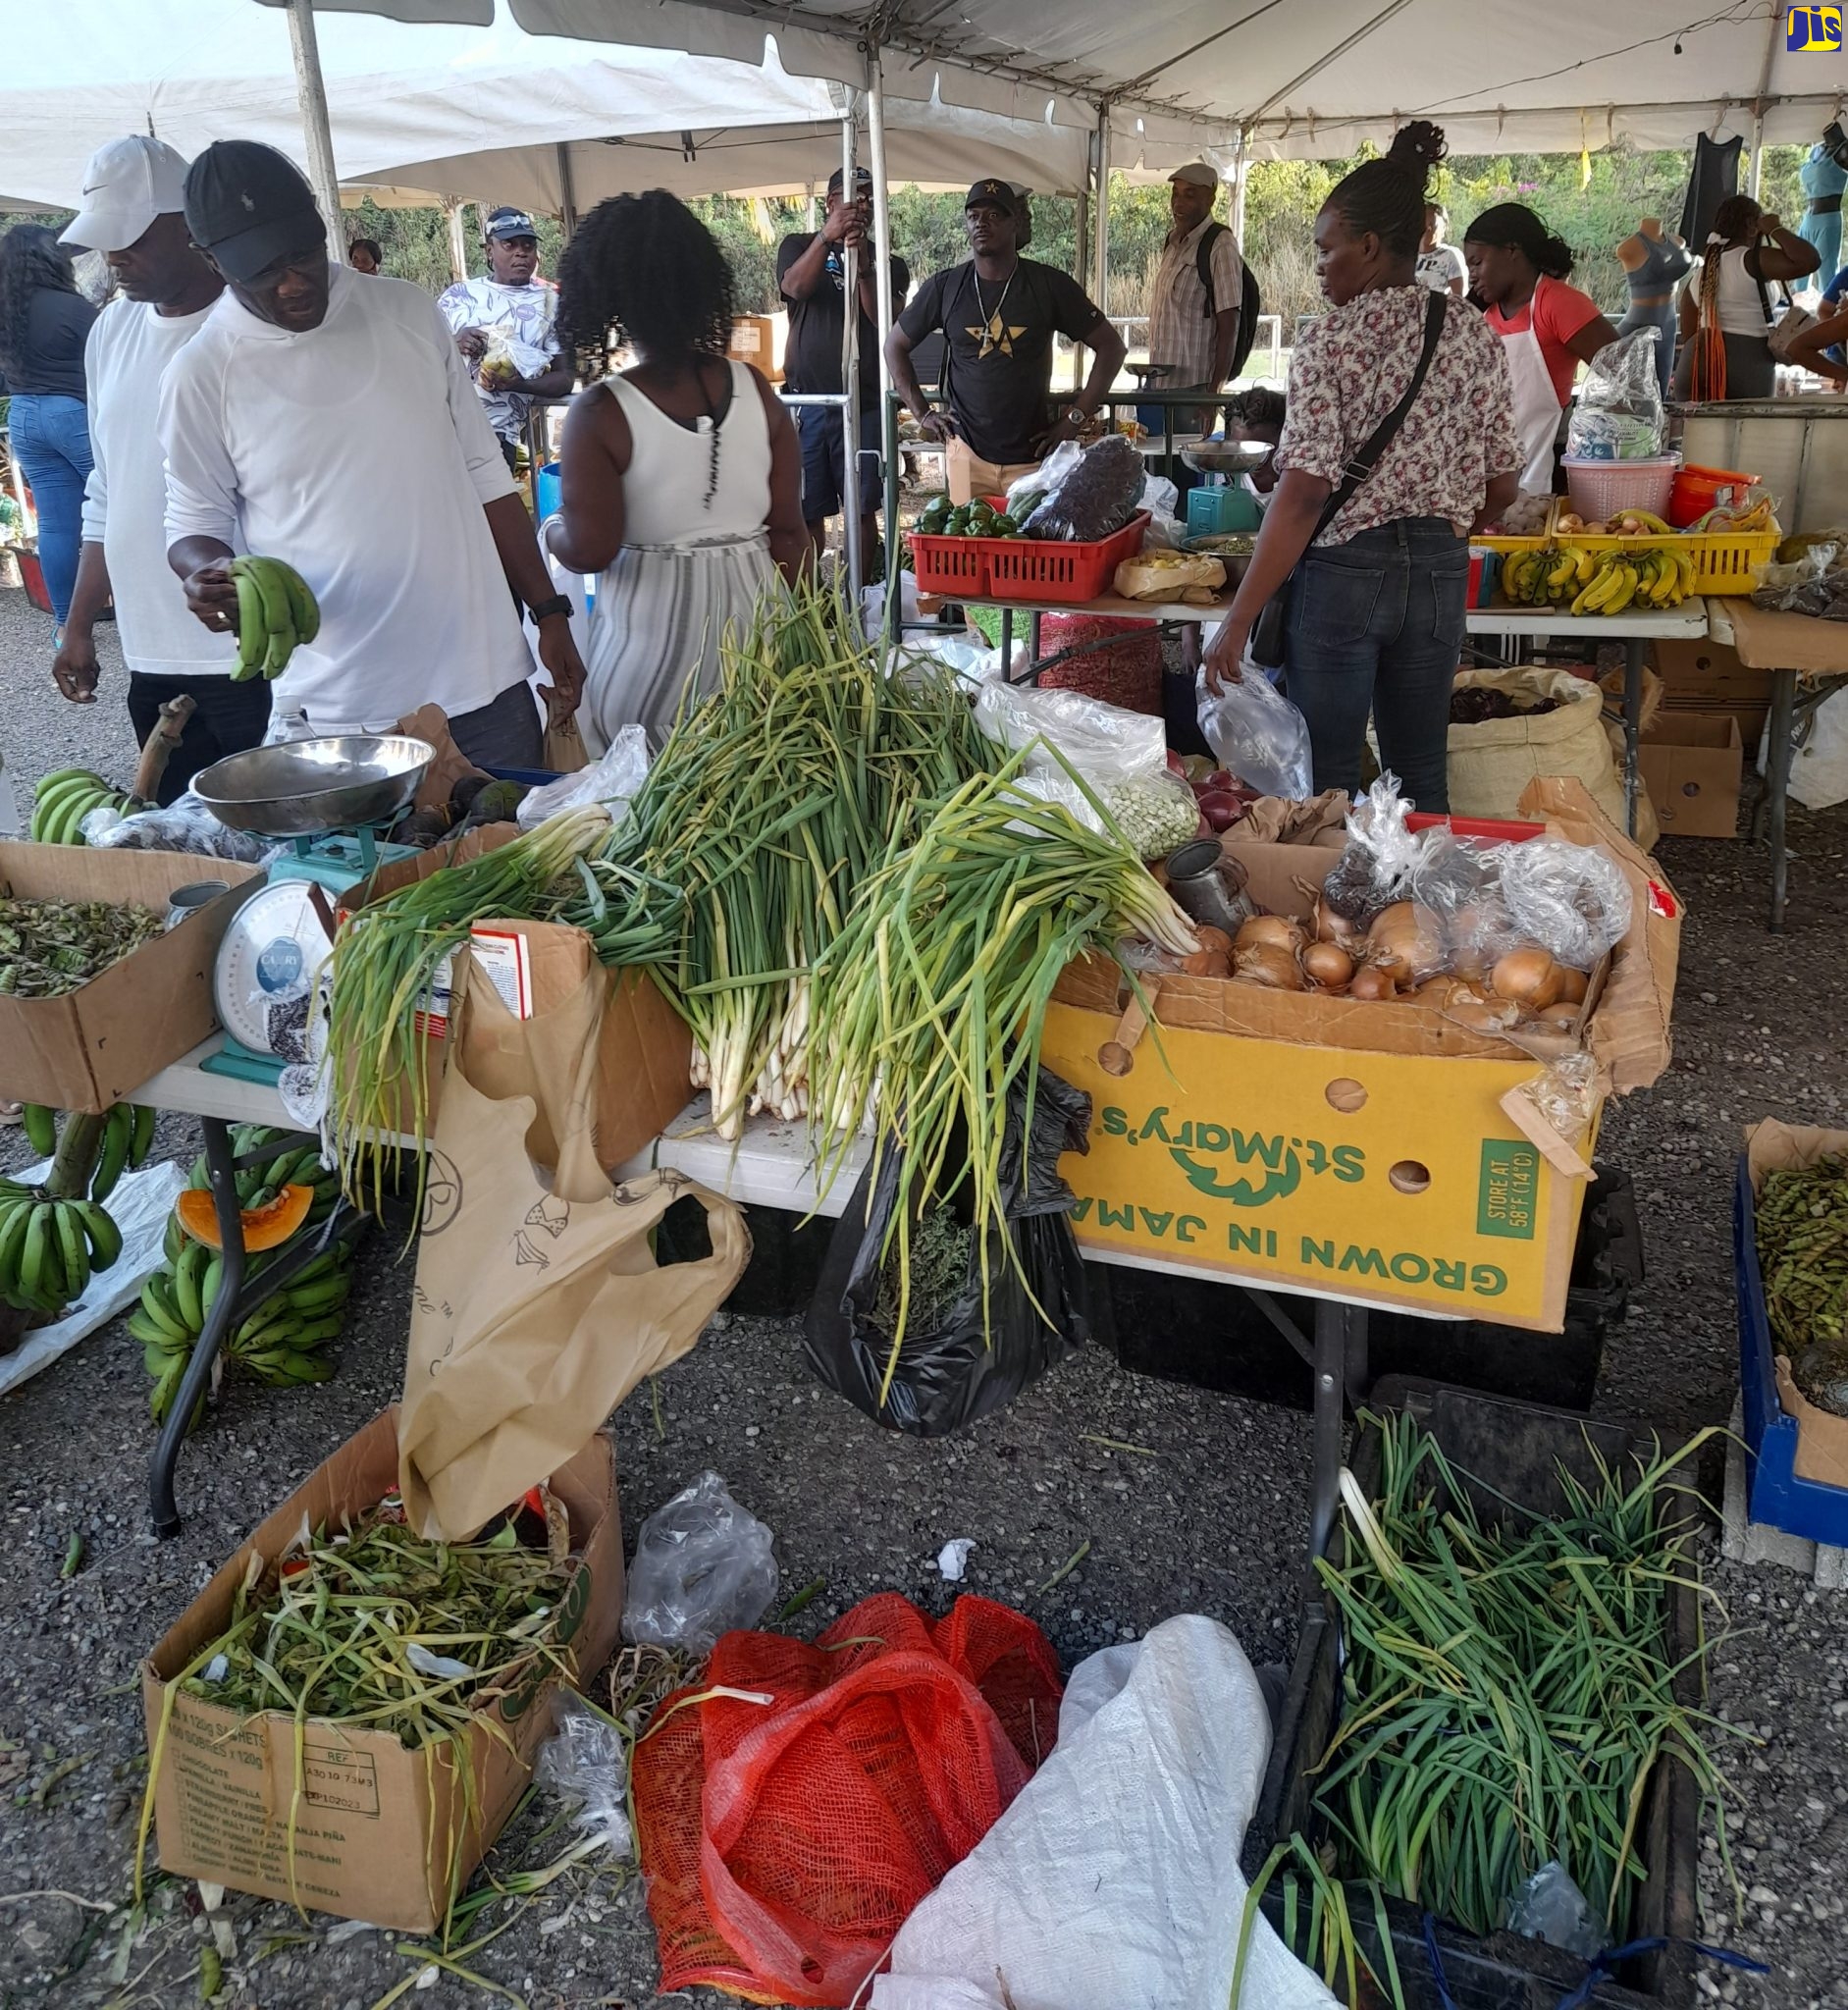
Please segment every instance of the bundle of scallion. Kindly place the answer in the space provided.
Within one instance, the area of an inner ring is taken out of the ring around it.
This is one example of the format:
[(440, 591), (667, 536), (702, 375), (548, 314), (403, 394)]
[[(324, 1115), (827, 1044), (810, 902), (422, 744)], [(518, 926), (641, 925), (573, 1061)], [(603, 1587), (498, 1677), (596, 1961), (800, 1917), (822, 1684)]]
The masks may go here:
[(918, 830), (929, 807), (988, 765), (989, 751), (976, 731), (967, 699), (952, 672), (924, 665), (891, 676), (841, 603), (818, 588), (769, 585), (745, 635), (725, 638), (718, 691), (687, 708), (592, 871), (614, 865), (679, 886), (685, 900), (672, 948), (652, 962), (654, 979), (693, 1030), (695, 1085), (710, 1086), (713, 1121), (721, 1137), (736, 1138), (747, 1115), (763, 1110), (796, 1121), (810, 1110), (810, 970), (834, 938), (860, 881)]
[(1614, 1944), (1628, 1938), (1631, 1903), (1647, 1877), (1638, 1849), (1645, 1794), (1658, 1762), (1687, 1766), (1717, 1821), (1723, 1852), (1724, 1784), (1707, 1737), (1726, 1727), (1679, 1700), (1666, 1621), (1677, 1588), (1699, 1584), (1682, 1543), (1691, 1519), (1675, 1506), (1675, 1470), (1711, 1434), (1636, 1472), (1598, 1463), (1599, 1483), (1588, 1488), (1560, 1468), (1566, 1510), (1545, 1519), (1511, 1508), (1498, 1526), (1479, 1517), (1458, 1475), (1412, 1416), (1380, 1419), (1381, 1498), (1370, 1503), (1349, 1472), (1342, 1475), (1349, 1532), (1345, 1562), (1320, 1560), (1318, 1570), (1341, 1610), (1347, 1647), (1344, 1719), (1322, 1760), (1318, 1805), (1338, 1838), (1341, 1868), (1483, 1935), (1502, 1929), (1515, 1888), (1551, 1860), (1561, 1861)]
[(970, 780), (934, 813), (912, 843), (895, 839), (881, 868), (861, 886), (842, 929), (815, 971), (810, 1071), (817, 1109), (830, 1135), (822, 1139), (821, 1190), (833, 1181), (877, 1085), (876, 1148), (901, 1152), (901, 1190), (912, 1201), (892, 1213), (899, 1281), (898, 1313), (882, 1395), (896, 1366), (911, 1300), (911, 1243), (917, 1211), (962, 1177), (965, 1142), (977, 1236), (995, 1231), (997, 1245), (1014, 1250), (1004, 1223), (999, 1175), (1009, 1086), (1019, 1080), (1030, 1101), (1044, 1018), (1054, 984), (1071, 960), (1093, 949), (1120, 959), (1122, 939), (1139, 936), (1183, 956), (1198, 946), (1188, 918), (1156, 883), (1113, 822), (1105, 833), (1082, 828), (1065, 809), (1017, 787), (1025, 757), (1017, 754), (998, 773)]
[[(463, 945), (474, 923), (491, 919), (549, 920), (563, 907), (599, 897), (607, 905), (608, 873), (577, 871), (585, 853), (607, 835), (610, 822), (605, 810), (591, 805), (559, 813), (519, 837), (463, 865), (447, 866), (350, 913), (341, 924), (332, 952), (328, 1044), (329, 1123), (343, 1186), (350, 1198), (378, 1206), (395, 1154), (391, 1134), (410, 1133), (421, 1149), (427, 1132), (428, 1096), (420, 1016), (441, 961)], [(663, 897), (626, 916), (627, 962), (663, 950), (671, 937), (672, 902)]]

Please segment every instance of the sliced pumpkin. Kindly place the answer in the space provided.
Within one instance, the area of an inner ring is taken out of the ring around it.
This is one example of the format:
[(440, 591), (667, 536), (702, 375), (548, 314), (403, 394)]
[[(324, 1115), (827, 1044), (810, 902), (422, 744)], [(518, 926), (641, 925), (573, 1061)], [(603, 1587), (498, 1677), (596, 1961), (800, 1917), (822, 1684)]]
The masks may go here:
[[(304, 1185), (290, 1185), (263, 1207), (241, 1210), (242, 1235), (245, 1250), (252, 1253), (274, 1249), (289, 1241), (304, 1224), (314, 1200), (314, 1189)], [(214, 1198), (209, 1190), (184, 1190), (175, 1206), (181, 1227), (193, 1239), (216, 1250), (222, 1246)]]

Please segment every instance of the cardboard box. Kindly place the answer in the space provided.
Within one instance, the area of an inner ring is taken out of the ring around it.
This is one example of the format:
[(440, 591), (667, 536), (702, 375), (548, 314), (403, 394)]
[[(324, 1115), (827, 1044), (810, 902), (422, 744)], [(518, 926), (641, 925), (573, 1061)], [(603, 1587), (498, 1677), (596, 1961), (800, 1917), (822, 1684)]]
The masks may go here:
[[(609, 1171), (633, 1157), (684, 1110), (691, 1097), (691, 1031), (644, 972), (631, 970), (605, 973), (609, 988), (600, 1043), (595, 1133), (599, 1162)], [(533, 1008), (538, 1015), (580, 981), (595, 960), (588, 938), (577, 928), (520, 920), (495, 920), (484, 925), (527, 937), (531, 952)], [(466, 863), (518, 837), (517, 825), (503, 822), (476, 830), (449, 845), (381, 867), (347, 902), (353, 909), (426, 877), (446, 865)], [(426, 1136), (441, 1103), (443, 1073), (426, 1067)], [(430, 1039), (425, 1051), (441, 1046), (440, 1038)], [(407, 1090), (404, 1128), (410, 1127)]]
[[(176, 1688), (154, 1786), (161, 1869), (412, 1933), (437, 1927), (525, 1789), (539, 1745), (550, 1730), (555, 1679), (523, 1696), (505, 1698), (466, 1740), (473, 1780), (471, 1815), (450, 1745), (408, 1751), (395, 1734), (310, 1718), (305, 1727), (305, 1792), (295, 1801), (295, 1720), (286, 1713), (239, 1714)], [(388, 1410), (337, 1451), (240, 1547), (159, 1642), (142, 1666), (142, 1692), (150, 1755), (160, 1737), (166, 1687), (222, 1633), (252, 1554), (274, 1562), (304, 1524), (325, 1525), (368, 1509), (398, 1483), (396, 1413)], [(612, 1445), (601, 1433), (551, 1481), (567, 1508), (578, 1567), (566, 1600), (568, 1634), (580, 1678), (596, 1672), (614, 1646), (622, 1607), (624, 1575)]]
[(783, 354), (787, 332), (787, 315), (747, 314), (734, 318), (729, 344), (729, 353), (737, 359), (753, 365), (773, 385), (783, 380)]
[(1736, 833), (1743, 764), (1743, 748), (1737, 720), (1731, 714), (1664, 713), (1639, 740), (1639, 770), (1664, 835), (1731, 839)]
[(34, 1101), (75, 1112), (100, 1114), (208, 1036), (219, 1025), (212, 982), (218, 947), (231, 916), (267, 876), (261, 868), (185, 854), (0, 842), (0, 891), (11, 897), (146, 905), (164, 916), (173, 890), (208, 878), (224, 879), (231, 888), (171, 933), (154, 938), (73, 992), (45, 1000), (0, 996), (0, 1098)]
[[(1047, 1066), (1093, 1097), (1088, 1152), (1065, 1156), (1060, 1169), (1079, 1198), (1073, 1221), (1081, 1244), (1125, 1255), (1181, 1260), (1258, 1283), (1422, 1312), (1460, 1313), (1552, 1332), (1561, 1327), (1584, 1183), (1562, 1171), (1504, 1107), (1504, 1099), (1541, 1073), (1541, 1061), (1505, 1041), (1467, 1031), (1419, 1004), (1370, 1004), (1206, 979), (1163, 978), (1152, 1026), (1123, 1061), (1116, 978), (1093, 963), (1069, 970), (1055, 991), (1040, 1051)], [(1586, 1041), (1600, 1067), (1600, 1086), (1575, 1153), (1589, 1159), (1607, 1088), (1644, 1087), (1665, 1067), (1680, 905), (1641, 853), (1610, 825), (1576, 782), (1536, 781), (1520, 805), (1577, 841), (1597, 841), (1623, 865), (1635, 905), (1631, 929), (1587, 1001)], [(1301, 913), (1339, 855), (1317, 846), (1228, 846), (1246, 866), (1255, 898), (1274, 911)]]
[(1665, 712), (1698, 713), (1714, 715), (1729, 714), (1737, 719), (1743, 744), (1756, 748), (1769, 711), (1771, 687), (1766, 672), (1745, 665), (1734, 648), (1708, 640), (1663, 639), (1652, 644), (1656, 664), (1663, 680), (1663, 705)]

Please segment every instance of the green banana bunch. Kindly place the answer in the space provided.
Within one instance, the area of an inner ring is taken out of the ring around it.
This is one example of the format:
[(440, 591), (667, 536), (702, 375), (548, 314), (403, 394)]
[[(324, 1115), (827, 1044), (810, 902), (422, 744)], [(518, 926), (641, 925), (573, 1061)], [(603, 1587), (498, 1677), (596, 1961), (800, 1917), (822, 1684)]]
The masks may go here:
[(279, 558), (244, 554), (233, 559), (229, 569), (238, 593), (238, 663), (232, 674), (237, 681), (259, 673), (272, 680), (281, 674), (297, 644), (313, 642), (321, 620), (315, 597), (294, 568)]
[[(145, 1162), (153, 1141), (155, 1113), (152, 1107), (118, 1102), (106, 1113), (99, 1155), (87, 1194), (95, 1202), (103, 1202), (113, 1190), (125, 1169), (137, 1169)], [(56, 1152), (59, 1131), (57, 1111), (47, 1106), (29, 1103), (23, 1106), (22, 1127), (32, 1148), (45, 1157)]]
[(96, 1200), (54, 1196), (44, 1188), (5, 1178), (0, 1181), (0, 1297), (34, 1310), (53, 1312), (82, 1296), (94, 1272), (109, 1269), (121, 1255), (122, 1238), (114, 1220)]
[(83, 844), (80, 822), (92, 810), (104, 807), (122, 811), (132, 807), (133, 799), (88, 769), (69, 767), (44, 776), (36, 785), (27, 835), (32, 842), (59, 844)]

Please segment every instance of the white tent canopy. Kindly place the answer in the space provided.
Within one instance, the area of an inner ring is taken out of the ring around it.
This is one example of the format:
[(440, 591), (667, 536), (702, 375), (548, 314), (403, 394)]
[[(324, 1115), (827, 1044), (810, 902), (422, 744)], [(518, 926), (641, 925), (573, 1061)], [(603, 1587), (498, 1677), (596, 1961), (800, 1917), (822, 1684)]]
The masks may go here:
[[(321, 21), (318, 40), (341, 182), (560, 209), (562, 144), (578, 209), (620, 190), (663, 185), (681, 194), (786, 191), (823, 181), (841, 160), (839, 88), (820, 79), (790, 77), (757, 29), (748, 61), (530, 36), (505, 15), (487, 26), (416, 26), (352, 14)], [(224, 135), (261, 139), (302, 159), (302, 110), (284, 19), (245, 0), (60, 0), (10, 20), (0, 80), (0, 197), (14, 206), (74, 207), (85, 160), (98, 143), (127, 132), (152, 132), (189, 156)], [(958, 186), (989, 172), (1047, 190), (1082, 186), (1087, 162), (1087, 130), (1021, 120), (913, 100), (894, 108), (887, 130), (891, 179)]]
[[(1436, 117), (1458, 152), (1576, 150), (1623, 139), (1644, 147), (1686, 146), (1698, 132), (1750, 134), (1761, 111), (1768, 141), (1813, 139), (1848, 94), (1848, 55), (1787, 52), (1782, 8), (1769, 0), (1720, 0), (1701, 19), (1668, 0), (1175, 0), (1161, 8), (1129, 8), (1117, 0), (900, 0), (875, 8), (854, 0), (500, 0), (530, 30), (754, 60), (758, 38), (768, 26), (787, 71), (857, 84), (865, 79), (864, 42), (877, 32), (887, 98), (931, 97), (1018, 117), (1078, 124), (1101, 101), (1109, 104), (1113, 158), (1121, 166), (1201, 140), (1225, 155), (1244, 128), (1255, 152), (1292, 157), (1339, 157), (1366, 138), (1382, 144), (1404, 117)], [(490, 19), (496, 0), (316, 0), (317, 10), (374, 4), (418, 17)]]

